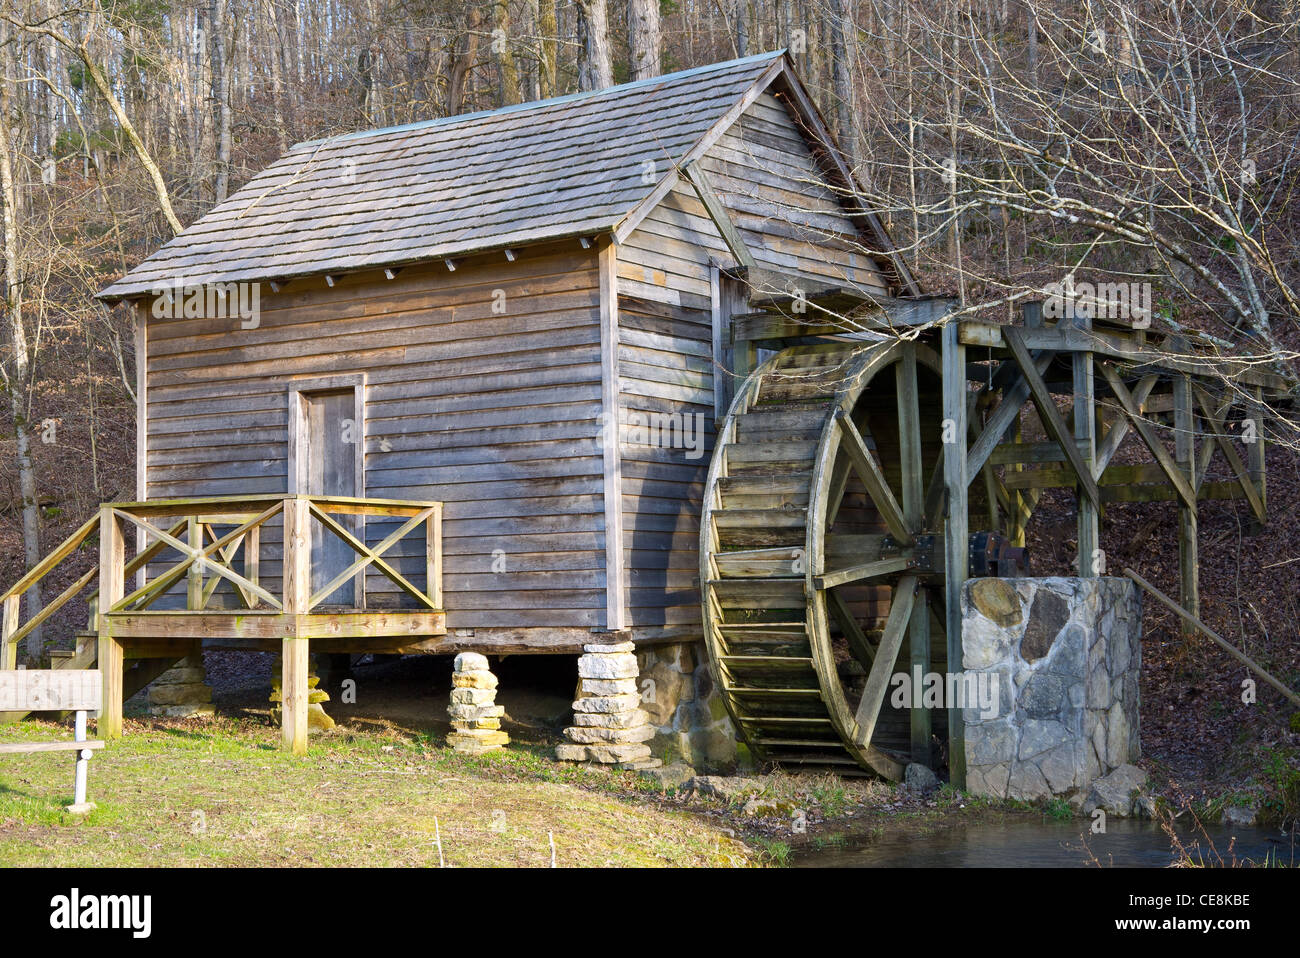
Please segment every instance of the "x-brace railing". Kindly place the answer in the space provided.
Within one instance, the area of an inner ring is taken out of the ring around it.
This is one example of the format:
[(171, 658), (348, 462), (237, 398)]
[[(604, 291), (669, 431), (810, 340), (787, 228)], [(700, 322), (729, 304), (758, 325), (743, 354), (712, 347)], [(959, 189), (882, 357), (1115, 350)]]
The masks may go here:
[(113, 515), (134, 525), (156, 542), (169, 546), (181, 554), (182, 559), (151, 581), (127, 595), (106, 611), (113, 612), (146, 607), (162, 595), (194, 566), (205, 572), (227, 579), (244, 595), (254, 596), (275, 610), (283, 610), (284, 606), (281, 600), (255, 582), (235, 572), (226, 564), (212, 559), (212, 555), (219, 555), (228, 563), (233, 557), (233, 552), (224, 551), (251, 530), (259, 527), (284, 509), (283, 500), (276, 502), (257, 516), (205, 546), (192, 545), (157, 527), (145, 519), (124, 509), (111, 508)]
[(383, 553), (421, 524), (436, 516), (440, 507), (434, 504), (419, 511), (373, 548), (367, 546), (333, 518), (317, 502), (308, 502), (309, 513), (316, 518), (328, 532), (340, 539), (358, 554), (358, 558), (309, 597), (307, 607), (308, 611), (318, 606), (327, 597), (356, 574), (373, 565), (401, 589), (426, 608), (437, 609), (431, 597), (417, 588), (381, 557)]

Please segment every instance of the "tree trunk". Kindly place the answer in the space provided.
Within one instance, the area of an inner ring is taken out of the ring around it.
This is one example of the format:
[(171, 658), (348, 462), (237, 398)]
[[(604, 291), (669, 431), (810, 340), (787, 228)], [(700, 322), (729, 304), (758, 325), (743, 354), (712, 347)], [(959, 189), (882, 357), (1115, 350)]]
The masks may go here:
[(542, 98), (559, 96), (557, 67), (558, 55), (558, 31), (556, 11), (556, 0), (540, 0), (539, 17), (540, 50), (539, 69), (539, 78), (540, 94)]
[(831, 0), (829, 12), (833, 91), (835, 100), (835, 127), (841, 149), (851, 157), (856, 153), (853, 142), (852, 99), (851, 83), (845, 45), (845, 0)]
[(493, 8), (494, 18), (494, 25), (492, 46), (497, 62), (500, 91), (500, 106), (513, 105), (520, 102), (518, 72), (509, 38), (510, 30), (510, 14), (507, 0), (494, 0)]
[(1039, 58), (1037, 17), (1035, 7), (1036, 0), (1028, 0), (1025, 6), (1028, 71), (1028, 82), (1031, 89), (1037, 89), (1038, 81), (1038, 62)]
[[(12, 357), (12, 370), (3, 370), (15, 429), (16, 453), (22, 509), (22, 526), (26, 569), (30, 569), (41, 559), (40, 540), (40, 520), (34, 467), (30, 453), (30, 432), (27, 419), (27, 400), (30, 384), (30, 353), (22, 318), (23, 292), (17, 214), (17, 186), (15, 182), (12, 152), (10, 85), (0, 83), (0, 205), (3, 209), (4, 259), (4, 290)], [(38, 661), (42, 648), (41, 628), (36, 628), (28, 636), (28, 657)], [(36, 584), (27, 593), (29, 617), (36, 615), (42, 607), (40, 588)], [(0, 61), (0, 71), (6, 76), (14, 76), (8, 53)]]
[(633, 81), (660, 75), (661, 45), (660, 13), (658, 0), (628, 0), (628, 29), (631, 75)]
[(750, 0), (735, 0), (733, 10), (736, 56), (742, 58), (748, 55), (749, 22), (751, 9)]
[[(44, 71), (47, 83), (44, 88), (45, 109), (44, 124), (45, 129), (44, 136), (45, 160), (49, 164), (50, 176), (54, 175), (54, 166), (58, 136), (58, 112), (61, 103), (54, 87), (62, 85), (63, 73), (60, 68), (58, 45), (54, 37), (43, 37), (42, 50)], [(53, 17), (58, 9), (58, 5), (54, 0), (50, 0), (46, 14)]]
[(267, 52), (270, 76), (273, 119), (276, 130), (277, 144), (282, 155), (287, 152), (289, 145), (289, 136), (285, 121), (284, 100), (284, 86), (282, 68), (284, 44), (275, 0), (268, 0), (267, 5), (270, 30), (270, 46)]
[(227, 198), (229, 190), (229, 171), (232, 146), (232, 122), (230, 98), (230, 73), (227, 54), (229, 47), (227, 41), (230, 19), (226, 6), (227, 0), (211, 0), (209, 10), (212, 77), (212, 94), (215, 137), (215, 166), (214, 195), (217, 203), (223, 202)]
[(795, 48), (795, 40), (794, 13), (792, 7), (792, 0), (779, 0), (780, 35), (781, 39), (780, 45), (787, 50), (787, 54), (793, 63), (798, 66), (798, 56), (804, 51)]
[(466, 11), (465, 29), (462, 38), (453, 39), (450, 52), (451, 63), (447, 87), (447, 113), (452, 116), (463, 111), (465, 95), (465, 82), (476, 58), (481, 24), (480, 15), (475, 7), (467, 7)]
[(602, 89), (613, 85), (613, 78), (609, 42), (607, 8), (606, 0), (577, 0), (579, 55), (578, 82), (579, 89), (583, 91)]

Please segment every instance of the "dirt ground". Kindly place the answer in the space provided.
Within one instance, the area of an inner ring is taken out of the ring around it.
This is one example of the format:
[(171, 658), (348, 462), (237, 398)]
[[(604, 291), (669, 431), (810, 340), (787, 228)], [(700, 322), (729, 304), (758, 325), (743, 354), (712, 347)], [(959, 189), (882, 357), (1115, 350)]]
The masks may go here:
[[(453, 662), (452, 656), (364, 657), (356, 657), (351, 677), (356, 683), (356, 704), (345, 703), (339, 683), (343, 676), (331, 677), (332, 685), (323, 685), (332, 699), (323, 708), (340, 726), (361, 729), (398, 728), (439, 737), (451, 731), (447, 714)], [(493, 669), (501, 681), (497, 703), (506, 707), (502, 727), (514, 741), (527, 744), (555, 743), (568, 720), (576, 682), (574, 660), (571, 656), (492, 657)], [(217, 710), (235, 717), (268, 716), (270, 706), (268, 700), (272, 671), (277, 657), (272, 653), (206, 652), (204, 659)], [(143, 694), (127, 705), (144, 708)]]

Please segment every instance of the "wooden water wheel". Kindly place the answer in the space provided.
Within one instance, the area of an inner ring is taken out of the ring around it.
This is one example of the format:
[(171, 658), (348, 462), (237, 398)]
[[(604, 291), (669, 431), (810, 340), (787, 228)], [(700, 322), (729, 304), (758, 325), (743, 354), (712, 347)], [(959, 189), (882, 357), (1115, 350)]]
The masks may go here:
[[(705, 490), (701, 534), (701, 587), (706, 640), (716, 683), (742, 736), (760, 760), (846, 771), (868, 770), (898, 780), (909, 755), (929, 748), (931, 714), (887, 706), (890, 677), (920, 662), (930, 672), (930, 627), (943, 628), (931, 608), (942, 610), (942, 543), (933, 526), (942, 521), (942, 487), (937, 470), (942, 426), (939, 358), (925, 345), (893, 341), (879, 344), (828, 344), (787, 348), (761, 366), (739, 389), (718, 436)], [(935, 667), (943, 670), (944, 641), (939, 640)]]

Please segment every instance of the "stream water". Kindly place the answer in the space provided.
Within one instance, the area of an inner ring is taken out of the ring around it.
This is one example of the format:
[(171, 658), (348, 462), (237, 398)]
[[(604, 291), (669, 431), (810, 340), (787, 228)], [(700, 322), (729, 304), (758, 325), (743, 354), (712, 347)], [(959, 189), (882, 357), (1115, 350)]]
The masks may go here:
[[(1111, 819), (1105, 834), (1089, 834), (1087, 820), (982, 824), (946, 829), (919, 838), (914, 835), (873, 838), (848, 837), (843, 844), (806, 845), (792, 854), (790, 864), (795, 867), (1167, 867), (1176, 860), (1169, 835), (1151, 822)], [(1272, 856), (1272, 862), (1300, 865), (1300, 842), (1270, 830), (1209, 826), (1204, 833), (1180, 833), (1180, 839), (1191, 859), (1213, 867), (1247, 860), (1261, 865)]]

